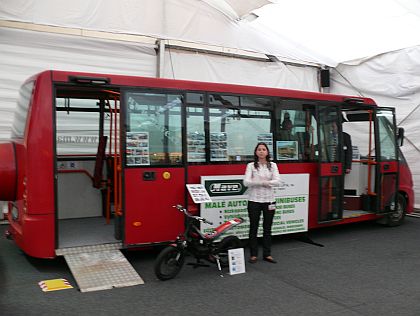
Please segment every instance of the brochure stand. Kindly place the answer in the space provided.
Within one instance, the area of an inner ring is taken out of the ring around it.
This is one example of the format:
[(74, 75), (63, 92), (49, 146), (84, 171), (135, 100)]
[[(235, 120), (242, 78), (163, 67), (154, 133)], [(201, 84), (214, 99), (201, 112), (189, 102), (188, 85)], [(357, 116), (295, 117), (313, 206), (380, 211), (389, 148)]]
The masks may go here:
[(228, 250), (229, 262), (229, 269), (230, 275), (240, 274), (241, 273), (245, 273), (245, 265), (244, 252), (244, 248), (239, 248), (235, 249), (232, 249)]

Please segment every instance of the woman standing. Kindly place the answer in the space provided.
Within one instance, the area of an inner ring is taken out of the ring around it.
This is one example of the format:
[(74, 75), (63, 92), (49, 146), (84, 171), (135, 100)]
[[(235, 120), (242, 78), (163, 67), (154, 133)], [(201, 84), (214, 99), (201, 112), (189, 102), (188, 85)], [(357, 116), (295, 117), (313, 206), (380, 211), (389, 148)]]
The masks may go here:
[(248, 213), (250, 221), (249, 239), (250, 253), (249, 263), (257, 263), (258, 247), (257, 235), (261, 213), (263, 213), (263, 260), (272, 263), (277, 263), (271, 255), (271, 231), (275, 210), (275, 200), (272, 186), (279, 184), (280, 180), (278, 169), (276, 164), (270, 161), (270, 155), (268, 147), (265, 143), (261, 142), (255, 147), (254, 154), (254, 161), (247, 165), (244, 182), (244, 185), (248, 187)]

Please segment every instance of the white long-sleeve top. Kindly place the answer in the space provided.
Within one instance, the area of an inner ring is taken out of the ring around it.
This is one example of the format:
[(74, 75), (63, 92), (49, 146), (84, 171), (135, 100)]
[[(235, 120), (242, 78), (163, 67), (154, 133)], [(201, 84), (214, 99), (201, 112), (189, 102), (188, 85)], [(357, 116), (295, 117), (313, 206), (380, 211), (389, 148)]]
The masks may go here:
[(263, 203), (272, 202), (275, 200), (274, 197), (273, 186), (280, 184), (280, 177), (278, 169), (276, 164), (270, 161), (271, 167), (270, 171), (265, 164), (262, 165), (260, 164), (258, 169), (256, 169), (253, 162), (247, 164), (246, 172), (245, 174), (244, 185), (248, 187), (248, 200), (255, 202)]

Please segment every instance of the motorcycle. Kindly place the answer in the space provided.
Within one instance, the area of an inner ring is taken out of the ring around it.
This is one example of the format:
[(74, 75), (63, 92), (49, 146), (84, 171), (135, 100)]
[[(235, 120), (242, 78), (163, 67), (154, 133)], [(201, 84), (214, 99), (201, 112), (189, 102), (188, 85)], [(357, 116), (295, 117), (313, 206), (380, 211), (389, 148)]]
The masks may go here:
[(212, 225), (213, 223), (200, 216), (195, 216), (191, 214), (181, 205), (177, 205), (172, 207), (174, 207), (183, 213), (186, 219), (185, 231), (177, 237), (175, 243), (169, 245), (162, 250), (156, 259), (154, 266), (154, 272), (158, 279), (163, 280), (168, 280), (174, 278), (180, 271), (184, 264), (186, 255), (190, 254), (196, 259), (196, 263), (192, 263), (193, 267), (206, 266), (210, 265), (202, 263), (202, 259), (212, 264), (216, 264), (222, 277), (222, 267), (228, 266), (228, 249), (241, 248), (241, 242), (239, 238), (235, 236), (226, 236), (217, 244), (216, 239), (230, 229), (244, 222), (244, 218), (234, 218), (218, 226), (210, 233), (202, 233), (199, 227), (199, 223), (204, 223)]

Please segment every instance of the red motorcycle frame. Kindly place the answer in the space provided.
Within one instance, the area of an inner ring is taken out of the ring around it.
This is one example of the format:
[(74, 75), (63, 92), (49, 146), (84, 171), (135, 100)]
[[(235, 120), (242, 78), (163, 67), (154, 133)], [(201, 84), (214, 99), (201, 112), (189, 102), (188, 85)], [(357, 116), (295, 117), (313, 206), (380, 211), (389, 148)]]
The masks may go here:
[(228, 266), (228, 249), (241, 248), (241, 242), (239, 238), (235, 236), (226, 236), (217, 244), (216, 239), (230, 229), (244, 222), (244, 218), (235, 218), (225, 222), (217, 227), (210, 233), (203, 234), (197, 225), (201, 222), (211, 225), (213, 224), (203, 217), (191, 215), (182, 205), (176, 205), (175, 207), (185, 215), (186, 221), (185, 231), (177, 237), (176, 242), (163, 249), (158, 256), (155, 262), (154, 269), (156, 276), (161, 280), (168, 280), (174, 278), (180, 271), (185, 261), (185, 256), (188, 254), (192, 255), (197, 261), (191, 264), (195, 267), (202, 266), (209, 266), (200, 261), (205, 260), (211, 263), (216, 263), (222, 276), (222, 266)]

